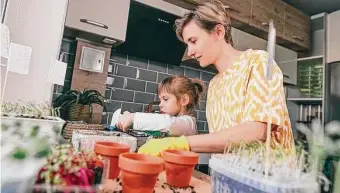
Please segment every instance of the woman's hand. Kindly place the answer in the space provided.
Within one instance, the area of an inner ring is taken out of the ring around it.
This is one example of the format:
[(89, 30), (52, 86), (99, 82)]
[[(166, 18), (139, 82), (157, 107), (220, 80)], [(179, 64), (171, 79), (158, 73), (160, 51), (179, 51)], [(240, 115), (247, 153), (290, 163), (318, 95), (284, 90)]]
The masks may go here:
[(119, 119), (116, 125), (119, 129), (125, 132), (126, 132), (133, 123), (134, 119), (134, 113), (131, 113), (127, 111), (125, 111), (121, 117)]

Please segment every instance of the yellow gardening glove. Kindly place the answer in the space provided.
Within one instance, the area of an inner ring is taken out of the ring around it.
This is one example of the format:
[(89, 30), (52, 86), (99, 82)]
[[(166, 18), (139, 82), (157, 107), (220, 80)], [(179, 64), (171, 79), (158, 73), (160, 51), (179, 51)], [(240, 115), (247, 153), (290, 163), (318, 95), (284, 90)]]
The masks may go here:
[(180, 136), (182, 137), (171, 137), (159, 139), (152, 139), (150, 140), (139, 148), (138, 153), (141, 153), (148, 154), (160, 157), (162, 152), (169, 149), (184, 150), (189, 151), (190, 149), (189, 144), (186, 137), (184, 136)]

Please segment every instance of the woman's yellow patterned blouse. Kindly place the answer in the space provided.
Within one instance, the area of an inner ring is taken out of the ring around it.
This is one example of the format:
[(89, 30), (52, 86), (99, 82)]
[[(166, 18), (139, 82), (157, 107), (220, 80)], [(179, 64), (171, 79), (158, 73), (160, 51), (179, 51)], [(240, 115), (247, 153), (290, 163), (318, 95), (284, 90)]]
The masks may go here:
[[(210, 81), (207, 99), (206, 112), (210, 133), (226, 129), (249, 121), (264, 122), (269, 122), (268, 110), (272, 109), (272, 112), (269, 111), (273, 126), (271, 135), (273, 140), (275, 140), (281, 144), (286, 148), (290, 148), (294, 146), (293, 136), (288, 112), (286, 104), (283, 86), (283, 76), (281, 70), (274, 61), (272, 70), (273, 72), (272, 80), (267, 81), (265, 77), (266, 70), (266, 66), (268, 62), (268, 53), (260, 50), (253, 50), (249, 49), (241, 54), (241, 55), (225, 72), (218, 74)], [(270, 96), (268, 89), (269, 85), (272, 90)], [(268, 102), (271, 108), (267, 108)]]

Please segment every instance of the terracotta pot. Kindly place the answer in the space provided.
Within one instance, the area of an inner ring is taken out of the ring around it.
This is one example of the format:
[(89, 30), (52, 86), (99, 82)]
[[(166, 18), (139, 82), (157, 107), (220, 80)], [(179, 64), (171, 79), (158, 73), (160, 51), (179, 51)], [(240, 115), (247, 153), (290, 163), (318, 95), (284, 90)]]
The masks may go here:
[(101, 141), (103, 142), (96, 142), (95, 146), (94, 147), (94, 151), (95, 153), (103, 156), (104, 158), (104, 162), (103, 179), (114, 179), (118, 177), (120, 170), (118, 166), (118, 159), (120, 154), (128, 152), (130, 148), (129, 145), (111, 142), (107, 142)]
[(163, 152), (163, 159), (165, 160), (166, 180), (169, 185), (175, 187), (182, 187), (180, 188), (188, 187), (191, 179), (194, 168), (194, 167), (198, 162), (198, 154), (194, 153), (195, 152), (176, 150), (167, 150)]
[(153, 193), (154, 189), (159, 173), (164, 170), (164, 161), (160, 158), (154, 156), (135, 153), (124, 153), (119, 156), (119, 166), (122, 171), (122, 191), (125, 193)]

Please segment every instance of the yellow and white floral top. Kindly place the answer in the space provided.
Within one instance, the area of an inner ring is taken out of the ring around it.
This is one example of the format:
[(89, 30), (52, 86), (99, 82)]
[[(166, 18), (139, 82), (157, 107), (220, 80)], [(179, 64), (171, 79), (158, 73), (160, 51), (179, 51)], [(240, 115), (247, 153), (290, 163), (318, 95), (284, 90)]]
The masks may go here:
[[(268, 62), (268, 53), (260, 50), (253, 50), (249, 49), (241, 54), (241, 55), (225, 72), (217, 74), (210, 82), (208, 91), (206, 112), (209, 129), (211, 133), (229, 128), (250, 121), (263, 122), (267, 123), (271, 116), (273, 126), (271, 135), (271, 139), (282, 144), (284, 148), (290, 148), (294, 146), (293, 135), (284, 93), (283, 84), (283, 76), (281, 70), (274, 61), (272, 71), (273, 73), (272, 80), (267, 81), (265, 77), (266, 69)], [(270, 96), (268, 90), (269, 86), (272, 90)], [(269, 104), (271, 108), (266, 107)], [(271, 109), (272, 112), (267, 113)]]

